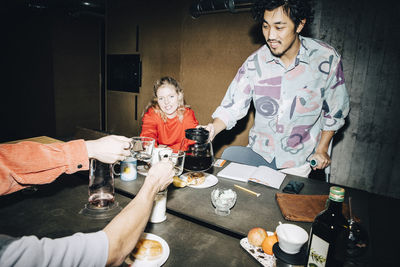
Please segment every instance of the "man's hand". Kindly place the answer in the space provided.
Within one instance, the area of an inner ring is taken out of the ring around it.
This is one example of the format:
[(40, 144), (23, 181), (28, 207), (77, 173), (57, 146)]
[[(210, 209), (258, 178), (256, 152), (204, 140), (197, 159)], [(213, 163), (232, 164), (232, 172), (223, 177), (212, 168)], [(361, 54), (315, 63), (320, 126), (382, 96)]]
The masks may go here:
[(222, 130), (226, 129), (226, 126), (222, 120), (218, 118), (214, 119), (213, 123), (209, 123), (209, 124), (205, 126), (201, 125), (196, 127), (200, 127), (204, 128), (209, 131), (209, 141), (212, 141), (218, 133), (219, 134)]
[(313, 159), (317, 161), (317, 166), (313, 167), (312, 169), (314, 170), (319, 169), (323, 169), (329, 166), (331, 162), (331, 160), (327, 152), (316, 152), (312, 155), (311, 160)]
[(147, 176), (145, 182), (148, 181), (154, 185), (157, 191), (158, 192), (163, 190), (166, 189), (169, 184), (172, 183), (175, 173), (173, 169), (173, 165), (171, 162), (167, 161), (159, 162), (155, 164), (150, 168)]
[(313, 167), (313, 170), (319, 169), (323, 169), (330, 165), (331, 161), (331, 159), (328, 153), (329, 148), (332, 138), (335, 133), (334, 131), (322, 131), (320, 141), (317, 147), (316, 148), (315, 152), (310, 159), (311, 160), (313, 159), (317, 161), (317, 166)]
[(129, 149), (131, 145), (131, 139), (123, 136), (110, 135), (110, 136), (103, 137), (99, 139), (95, 140), (85, 141), (88, 153), (88, 158), (94, 158), (102, 162), (107, 163), (114, 163), (118, 161), (123, 161), (127, 157), (131, 155), (131, 153)]
[(199, 125), (195, 128), (203, 128), (209, 132), (209, 136), (208, 140), (211, 141), (214, 139), (215, 135), (214, 125), (211, 123), (207, 124), (209, 125)]

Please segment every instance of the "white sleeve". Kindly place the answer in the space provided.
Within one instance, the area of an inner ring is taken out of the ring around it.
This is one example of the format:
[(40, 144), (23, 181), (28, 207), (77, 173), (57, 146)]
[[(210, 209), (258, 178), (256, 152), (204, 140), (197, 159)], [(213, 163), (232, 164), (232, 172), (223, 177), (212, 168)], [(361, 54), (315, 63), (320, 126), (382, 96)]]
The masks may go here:
[(86, 267), (97, 266), (102, 267), (106, 265), (108, 254), (108, 240), (107, 235), (102, 231), (85, 234), (81, 233), (77, 233), (71, 236), (55, 239), (44, 238), (40, 239), (34, 236), (26, 236), (10, 243), (5, 249), (0, 258), (0, 266), (4, 267), (13, 266), (82, 266)]

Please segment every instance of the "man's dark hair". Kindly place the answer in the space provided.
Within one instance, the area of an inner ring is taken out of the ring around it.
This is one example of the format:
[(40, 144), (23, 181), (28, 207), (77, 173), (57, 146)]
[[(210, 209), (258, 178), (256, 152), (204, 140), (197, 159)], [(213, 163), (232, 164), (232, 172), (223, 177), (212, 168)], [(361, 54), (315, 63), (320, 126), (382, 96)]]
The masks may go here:
[(284, 11), (290, 18), (294, 22), (295, 28), (300, 24), (301, 20), (306, 19), (309, 25), (313, 18), (313, 12), (311, 6), (311, 0), (258, 0), (253, 4), (252, 10), (253, 18), (262, 24), (265, 10), (271, 11), (281, 6), (282, 6)]

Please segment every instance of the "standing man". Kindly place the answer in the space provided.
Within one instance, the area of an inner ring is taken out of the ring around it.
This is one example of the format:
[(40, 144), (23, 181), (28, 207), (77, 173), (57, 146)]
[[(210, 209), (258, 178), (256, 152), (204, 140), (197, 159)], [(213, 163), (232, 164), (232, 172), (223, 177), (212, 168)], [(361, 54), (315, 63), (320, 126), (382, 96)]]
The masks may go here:
[[(259, 154), (266, 160), (266, 165), (276, 169), (281, 169), (285, 172), (301, 176), (307, 177), (311, 170), (309, 162), (312, 158), (318, 161), (317, 169), (322, 169), (328, 166), (331, 161), (328, 152), (329, 145), (334, 133), (344, 125), (344, 120), (349, 111), (349, 99), (345, 85), (341, 58), (335, 49), (321, 41), (301, 36), (300, 33), (307, 22), (311, 20), (312, 10), (308, 0), (262, 0), (255, 3), (253, 9), (254, 18), (261, 23), (266, 44), (249, 56), (239, 70), (231, 83), (221, 104), (212, 115), (214, 121), (206, 127), (210, 132), (211, 138), (223, 130), (233, 128), (238, 120), (246, 116), (252, 100), (256, 111), (254, 124), (249, 133), (249, 143), (246, 149)], [(247, 158), (241, 163), (250, 163), (252, 158)]]

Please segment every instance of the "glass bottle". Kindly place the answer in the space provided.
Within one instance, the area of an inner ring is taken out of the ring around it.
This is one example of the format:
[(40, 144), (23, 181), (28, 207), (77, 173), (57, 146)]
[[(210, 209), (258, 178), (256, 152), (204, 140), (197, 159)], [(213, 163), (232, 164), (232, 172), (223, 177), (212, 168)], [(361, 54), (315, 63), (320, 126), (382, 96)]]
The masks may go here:
[(316, 216), (311, 228), (307, 260), (307, 267), (321, 267), (325, 266), (329, 267), (331, 266), (338, 267), (343, 266), (346, 255), (346, 242), (348, 235), (348, 230), (347, 221), (343, 215), (342, 210), (342, 206), (344, 199), (345, 191), (342, 187), (332, 186), (330, 192), (326, 209)]

